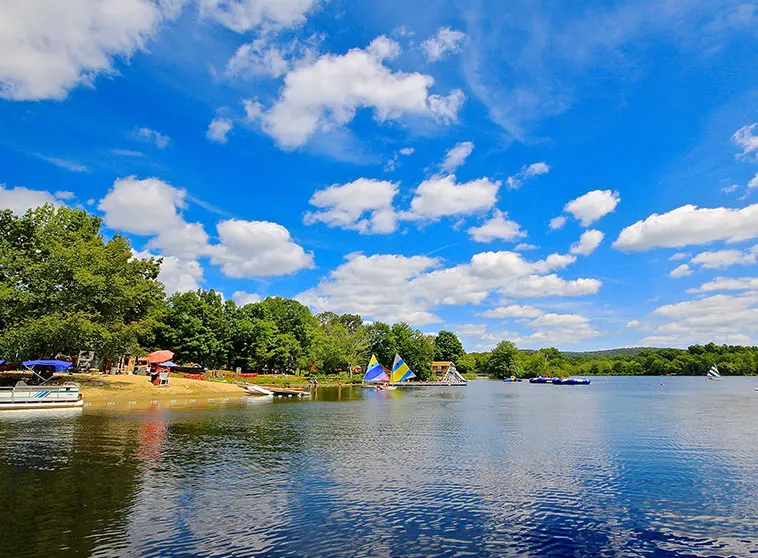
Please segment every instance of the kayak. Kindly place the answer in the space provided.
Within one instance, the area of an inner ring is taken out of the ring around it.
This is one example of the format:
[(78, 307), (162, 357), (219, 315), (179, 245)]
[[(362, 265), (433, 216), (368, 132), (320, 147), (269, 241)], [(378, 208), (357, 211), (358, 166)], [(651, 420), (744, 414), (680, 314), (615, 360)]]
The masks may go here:
[(553, 385), (588, 385), (592, 382), (588, 379), (584, 378), (554, 378), (552, 381)]

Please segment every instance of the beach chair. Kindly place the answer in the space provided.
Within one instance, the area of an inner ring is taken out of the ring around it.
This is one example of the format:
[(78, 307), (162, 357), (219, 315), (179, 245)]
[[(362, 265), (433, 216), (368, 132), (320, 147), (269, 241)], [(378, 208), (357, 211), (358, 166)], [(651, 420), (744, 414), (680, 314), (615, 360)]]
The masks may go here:
[(170, 372), (168, 371), (160, 371), (159, 374), (158, 382), (158, 386), (168, 386), (170, 382)]

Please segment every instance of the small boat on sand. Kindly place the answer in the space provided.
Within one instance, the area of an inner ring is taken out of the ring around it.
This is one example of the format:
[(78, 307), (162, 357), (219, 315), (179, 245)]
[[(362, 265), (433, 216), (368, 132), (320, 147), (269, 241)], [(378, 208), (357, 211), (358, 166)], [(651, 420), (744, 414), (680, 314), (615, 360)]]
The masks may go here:
[(63, 408), (72, 407), (82, 407), (83, 403), (79, 389), (79, 384), (72, 382), (67, 382), (58, 386), (29, 386), (22, 379), (13, 387), (0, 388), (0, 410), (31, 409)]
[(553, 385), (589, 385), (591, 382), (591, 380), (584, 378), (554, 378), (552, 381)]
[(248, 394), (256, 396), (269, 396), (273, 397), (273, 392), (261, 386), (256, 385), (252, 384), (248, 384), (243, 387)]

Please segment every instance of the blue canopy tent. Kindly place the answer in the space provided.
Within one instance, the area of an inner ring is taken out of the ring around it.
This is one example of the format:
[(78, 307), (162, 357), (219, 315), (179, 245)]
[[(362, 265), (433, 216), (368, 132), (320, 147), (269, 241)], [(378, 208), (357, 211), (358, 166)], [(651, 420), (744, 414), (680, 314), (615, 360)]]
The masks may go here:
[(59, 360), (32, 360), (28, 361), (25, 361), (22, 363), (25, 367), (32, 368), (36, 366), (52, 366), (56, 372), (64, 371), (68, 369), (72, 366), (72, 362), (63, 361)]

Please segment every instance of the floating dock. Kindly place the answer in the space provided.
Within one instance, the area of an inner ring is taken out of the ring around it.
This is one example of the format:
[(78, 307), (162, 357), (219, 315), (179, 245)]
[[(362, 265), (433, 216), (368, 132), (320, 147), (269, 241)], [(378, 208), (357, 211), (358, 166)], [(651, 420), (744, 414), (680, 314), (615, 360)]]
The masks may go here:
[(462, 382), (442, 382), (437, 381), (433, 382), (398, 382), (388, 384), (394, 387), (406, 387), (410, 388), (417, 387), (462, 387), (466, 386), (468, 382), (464, 381)]

